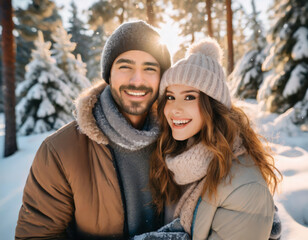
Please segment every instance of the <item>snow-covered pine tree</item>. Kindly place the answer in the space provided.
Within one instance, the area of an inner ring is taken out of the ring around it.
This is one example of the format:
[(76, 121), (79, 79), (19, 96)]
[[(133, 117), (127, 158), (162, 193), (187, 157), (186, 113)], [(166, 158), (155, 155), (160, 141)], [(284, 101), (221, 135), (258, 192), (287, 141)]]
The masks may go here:
[(97, 80), (102, 79), (101, 72), (101, 66), (100, 64), (102, 51), (104, 46), (107, 39), (107, 37), (105, 33), (102, 25), (97, 27), (97, 28), (93, 33), (91, 37), (90, 48), (88, 53), (87, 70), (88, 68), (87, 77), (91, 80), (89, 81), (94, 82)]
[(86, 30), (85, 25), (83, 21), (78, 18), (78, 10), (76, 5), (73, 0), (72, 2), (71, 0), (71, 13), (72, 15), (69, 20), (70, 26), (68, 29), (68, 34), (71, 34), (71, 41), (77, 43), (75, 50), (74, 49), (73, 54), (77, 57), (78, 54), (80, 54), (83, 61), (83, 62), (87, 62), (88, 58), (89, 48), (89, 42), (91, 42), (91, 38), (87, 35), (86, 34), (87, 28)]
[(64, 73), (66, 77), (67, 82), (65, 83), (70, 87), (72, 94), (71, 98), (75, 99), (83, 89), (88, 87), (92, 84), (89, 81), (86, 76), (86, 64), (82, 62), (80, 55), (79, 54), (77, 58), (72, 54), (77, 44), (70, 41), (71, 35), (67, 33), (63, 26), (61, 24), (55, 31), (52, 35), (54, 42), (53, 47), (51, 51), (53, 56), (56, 60), (57, 65)]
[(55, 29), (62, 21), (61, 17), (58, 12), (59, 8), (56, 5), (55, 1), (51, 0), (31, 0), (28, 5), (26, 9), (18, 8), (15, 10), (15, 14), (18, 20), (16, 27), (18, 31), (26, 41), (34, 41), (37, 37), (38, 31), (42, 31), (46, 41), (51, 41), (51, 34)]
[[(185, 36), (190, 42), (190, 44), (194, 43), (196, 39), (196, 33), (201, 32), (207, 33), (207, 25), (204, 17), (206, 14), (206, 2), (202, 0), (180, 1), (172, 0), (171, 2), (173, 6), (177, 11), (170, 15), (171, 18), (179, 24), (180, 31), (179, 36)], [(216, 5), (212, 5), (212, 12), (214, 9)], [(182, 43), (185, 44), (187, 43)]]
[(245, 31), (249, 27), (250, 19), (250, 15), (247, 14), (243, 6), (239, 3), (237, 7), (235, 4), (232, 15), (234, 30), (233, 36), (234, 52), (234, 60), (235, 64), (240, 58), (242, 58), (245, 53), (251, 48), (249, 43), (246, 38)]
[(51, 56), (50, 50), (51, 42), (44, 42), (43, 34), (39, 30), (38, 35), (38, 39), (34, 42), (35, 48), (32, 53), (32, 60), (26, 67), (25, 80), (18, 84), (16, 91), (17, 96), (21, 99), (16, 107), (17, 124), (20, 135), (28, 135), (34, 133), (40, 133), (52, 130), (56, 130), (73, 119), (71, 112), (72, 110), (72, 99), (70, 98), (73, 94), (67, 82), (66, 76), (62, 70), (56, 66), (56, 61)]
[(89, 7), (88, 12), (89, 20), (88, 22), (92, 29), (96, 29), (99, 25), (103, 25), (107, 32), (112, 32), (118, 25), (123, 23), (123, 22), (135, 19), (139, 19), (149, 21), (147, 13), (148, 7), (148, 3), (152, 5), (152, 9), (155, 16), (154, 26), (159, 26), (159, 23), (163, 22), (163, 14), (165, 10), (162, 6), (161, 1), (148, 1), (132, 0), (128, 1), (118, 0), (108, 0), (110, 1), (103, 0), (99, 0), (101, 1), (96, 1)]
[(16, 39), (17, 50), (16, 55), (16, 82), (18, 83), (24, 80), (25, 74), (25, 66), (30, 62), (32, 49), (34, 49), (33, 41), (37, 38), (37, 34), (39, 30), (42, 31), (45, 39), (45, 41), (53, 41), (50, 37), (51, 33), (53, 32), (57, 25), (61, 23), (62, 21), (61, 17), (58, 12), (58, 8), (53, 0), (31, 0), (25, 9), (21, 8), (17, 8), (14, 13), (16, 17), (15, 26), (16, 30), (18, 31), (19, 35)]
[(294, 106), (293, 113), (294, 122), (299, 123), (308, 122), (308, 95), (307, 91), (308, 87), (308, 2), (305, 0), (285, 0), (274, 6), (276, 22), (270, 32), (269, 41), (269, 52), (262, 66), (262, 70), (266, 71), (266, 74), (257, 96), (259, 102), (262, 108), (271, 112), (283, 113)]
[(236, 97), (245, 98), (256, 98), (259, 87), (263, 80), (262, 71), (261, 67), (265, 57), (264, 50), (266, 43), (265, 38), (263, 35), (263, 30), (261, 26), (261, 23), (258, 18), (259, 12), (256, 11), (255, 2), (252, 0), (251, 2), (253, 11), (249, 18), (250, 18), (249, 24), (252, 30), (252, 34), (245, 44), (250, 45), (250, 50), (246, 52), (242, 58), (238, 61), (233, 72), (228, 78), (228, 83), (230, 87), (232, 95)]

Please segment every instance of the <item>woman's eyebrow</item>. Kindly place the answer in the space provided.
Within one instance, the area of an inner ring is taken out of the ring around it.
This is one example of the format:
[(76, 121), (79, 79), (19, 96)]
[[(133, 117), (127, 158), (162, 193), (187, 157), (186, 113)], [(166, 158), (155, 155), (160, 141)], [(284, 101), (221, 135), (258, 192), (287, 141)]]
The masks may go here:
[(186, 90), (188, 91), (183, 91), (180, 93), (198, 93), (199, 95), (200, 91), (196, 90)]
[[(199, 94), (201, 92), (197, 90), (187, 90), (185, 91), (180, 92), (180, 94), (195, 93)], [(168, 90), (166, 90), (166, 93), (174, 93), (172, 91)]]

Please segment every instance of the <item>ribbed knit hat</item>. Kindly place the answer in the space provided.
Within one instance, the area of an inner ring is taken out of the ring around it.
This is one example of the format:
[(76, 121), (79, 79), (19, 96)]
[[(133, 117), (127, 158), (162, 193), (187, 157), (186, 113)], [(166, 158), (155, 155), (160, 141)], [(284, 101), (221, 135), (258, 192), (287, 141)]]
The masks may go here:
[(150, 54), (157, 60), (160, 65), (161, 70), (161, 74), (170, 67), (171, 61), (170, 54), (165, 44), (162, 44), (160, 36), (158, 32), (150, 25), (143, 21), (134, 21), (121, 24), (113, 33), (108, 39), (104, 47), (102, 54), (101, 62), (102, 70), (102, 76), (105, 81), (109, 84), (110, 71), (113, 63), (116, 58), (121, 54), (127, 51), (134, 50), (140, 50), (146, 52)]
[(221, 65), (222, 55), (222, 50), (217, 42), (211, 38), (207, 38), (202, 41), (192, 45), (190, 49), (188, 50), (186, 58), (179, 61), (165, 72), (161, 81), (159, 95), (162, 97), (167, 87), (174, 84), (181, 84), (193, 87), (203, 92), (209, 96), (220, 102), (230, 109), (231, 107), (231, 97), (225, 79), (225, 75)]

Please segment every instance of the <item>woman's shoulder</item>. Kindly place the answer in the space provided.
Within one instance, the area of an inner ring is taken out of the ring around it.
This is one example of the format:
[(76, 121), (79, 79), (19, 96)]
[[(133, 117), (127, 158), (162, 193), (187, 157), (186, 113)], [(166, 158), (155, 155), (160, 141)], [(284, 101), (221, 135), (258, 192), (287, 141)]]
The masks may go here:
[(230, 182), (230, 178), (220, 183), (217, 190), (216, 198), (212, 197), (210, 200), (205, 194), (198, 207), (198, 211), (196, 216), (194, 229), (195, 239), (216, 239), (220, 237), (219, 239), (268, 239), (273, 221), (274, 209), (274, 205), (273, 198), (259, 170), (253, 163), (252, 159), (248, 156), (241, 156), (238, 162), (234, 162), (230, 173), (232, 177)]
[(239, 156), (237, 160), (233, 160), (233, 161), (229, 176), (221, 183), (224, 185), (229, 185), (229, 183), (231, 188), (237, 188), (243, 185), (251, 183), (257, 183), (267, 187), (267, 185), (262, 175), (258, 166), (257, 167), (251, 157), (247, 154), (242, 154), (244, 155)]
[(217, 194), (215, 199), (210, 200), (206, 198), (206, 195), (203, 196), (203, 199), (212, 204), (218, 206), (227, 199), (229, 195), (233, 194), (234, 192), (239, 191), (244, 187), (248, 195), (249, 192), (260, 191), (260, 190), (265, 191), (266, 194), (270, 194), (268, 187), (258, 167), (254, 163), (249, 155), (245, 154), (238, 157), (238, 161), (234, 160), (229, 174), (217, 187)]

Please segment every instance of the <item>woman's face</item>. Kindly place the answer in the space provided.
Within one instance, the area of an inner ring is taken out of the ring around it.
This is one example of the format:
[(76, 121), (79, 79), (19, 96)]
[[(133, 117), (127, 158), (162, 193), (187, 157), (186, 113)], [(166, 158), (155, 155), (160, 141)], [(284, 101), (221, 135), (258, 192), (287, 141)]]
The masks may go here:
[(200, 92), (198, 89), (184, 85), (180, 85), (176, 84), (168, 87), (166, 91), (166, 104), (164, 110), (164, 114), (170, 127), (172, 131), (172, 135), (175, 140), (182, 141), (190, 138), (195, 135), (201, 130), (202, 124), (202, 118), (200, 110), (199, 100), (200, 96)]

